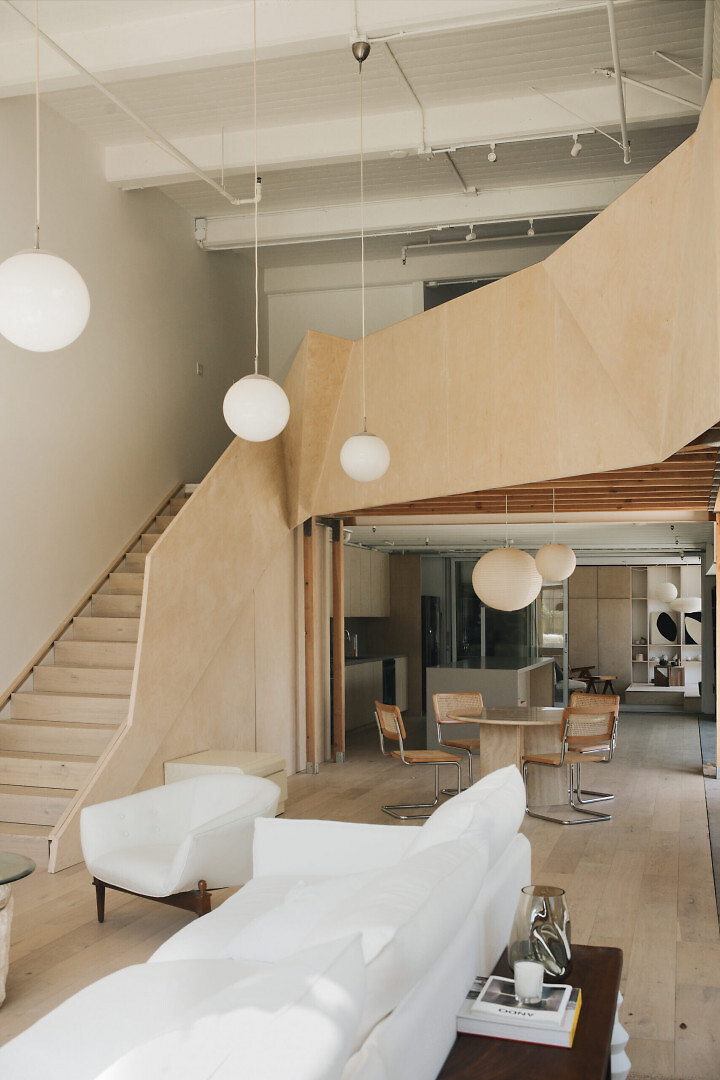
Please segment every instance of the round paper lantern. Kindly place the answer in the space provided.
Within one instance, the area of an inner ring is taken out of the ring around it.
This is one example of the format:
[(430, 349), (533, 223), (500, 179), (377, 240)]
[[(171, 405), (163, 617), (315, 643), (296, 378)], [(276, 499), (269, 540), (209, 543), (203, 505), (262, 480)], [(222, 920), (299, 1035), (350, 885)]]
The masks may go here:
[(340, 457), (342, 468), (348, 476), (355, 480), (363, 482), (370, 482), (378, 479), (383, 476), (389, 467), (390, 459), (390, 452), (385, 442), (379, 437), (364, 431), (347, 439), (342, 447)]
[(536, 568), (545, 581), (561, 581), (569, 577), (573, 572), (576, 566), (576, 557), (572, 548), (565, 544), (551, 543), (543, 546), (539, 549), (535, 557)]
[(35, 248), (12, 256), (0, 264), (0, 333), (13, 344), (30, 351), (43, 352), (55, 351), (72, 343), (84, 330), (90, 314), (90, 297), (83, 278), (69, 263), (53, 254)]
[(508, 547), (493, 550), (480, 557), (473, 570), (472, 579), (473, 588), (478, 597), (487, 605), (498, 610), (509, 611), (517, 610), (527, 606), (537, 597), (542, 586), (542, 578), (537, 569), (533, 557), (519, 549)]
[(258, 442), (268, 441), (278, 435), (285, 427), (289, 419), (290, 407), (288, 399), (282, 388), (268, 377), (258, 374), (252, 374), (242, 378), (232, 385), (226, 394), (223, 403), (223, 413), (227, 424), (236, 435), (249, 441)]
[(674, 601), (678, 594), (675, 585), (668, 581), (666, 581), (659, 584), (655, 589), (655, 598), (664, 603), (670, 603)]
[(670, 604), (671, 609), (678, 612), (687, 613), (698, 612), (701, 610), (702, 602), (700, 597), (681, 597), (673, 600)]

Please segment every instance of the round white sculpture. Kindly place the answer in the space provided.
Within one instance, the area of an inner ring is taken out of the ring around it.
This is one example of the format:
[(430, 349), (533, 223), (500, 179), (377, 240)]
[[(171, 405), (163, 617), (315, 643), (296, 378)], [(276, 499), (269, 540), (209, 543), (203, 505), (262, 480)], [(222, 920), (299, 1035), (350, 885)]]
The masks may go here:
[(666, 581), (659, 584), (655, 589), (655, 598), (663, 603), (670, 603), (675, 600), (678, 594), (676, 586), (668, 581)]
[(542, 578), (536, 567), (534, 559), (527, 553), (519, 549), (509, 547), (492, 550), (480, 558), (473, 569), (472, 582), (474, 591), (483, 602), (492, 608), (505, 611), (517, 610), (527, 606), (536, 598), (542, 588)]
[(236, 435), (249, 441), (258, 442), (268, 441), (278, 435), (286, 426), (290, 413), (289, 401), (283, 389), (268, 377), (258, 374), (252, 374), (242, 378), (232, 385), (226, 394), (223, 403), (223, 412), (226, 423)]
[(389, 467), (390, 459), (390, 453), (386, 444), (380, 437), (367, 432), (362, 432), (347, 439), (342, 447), (340, 455), (341, 466), (347, 475), (355, 480), (363, 482), (370, 482), (378, 479), (383, 476)]
[(83, 278), (68, 262), (49, 252), (33, 249), (9, 257), (0, 266), (0, 333), (13, 344), (30, 351), (41, 352), (55, 351), (72, 343), (84, 330), (90, 314), (90, 297)]
[(681, 597), (673, 600), (670, 604), (671, 609), (677, 612), (686, 613), (696, 612), (701, 610), (702, 601), (700, 597)]
[(567, 545), (558, 543), (551, 543), (543, 546), (539, 549), (535, 557), (536, 568), (545, 581), (561, 581), (569, 577), (573, 572), (576, 566), (576, 557), (572, 548)]

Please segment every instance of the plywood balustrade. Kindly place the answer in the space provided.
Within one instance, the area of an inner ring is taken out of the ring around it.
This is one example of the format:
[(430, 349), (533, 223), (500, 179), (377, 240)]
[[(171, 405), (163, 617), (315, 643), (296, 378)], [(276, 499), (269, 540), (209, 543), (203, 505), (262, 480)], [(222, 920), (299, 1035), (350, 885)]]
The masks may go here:
[[(259, 654), (255, 589), (281, 550), (291, 551), (290, 531), (308, 518), (364, 507), (633, 467), (663, 460), (715, 424), (720, 416), (720, 365), (718, 361), (718, 247), (716, 146), (720, 140), (720, 84), (714, 83), (695, 134), (545, 261), (368, 337), (365, 344), (368, 427), (386, 439), (392, 455), (391, 469), (376, 483), (360, 484), (346, 477), (338, 462), (343, 440), (361, 429), (361, 345), (309, 332), (286, 382), (292, 417), (282, 437), (267, 444), (233, 444), (153, 550), (146, 575), (140, 638), (129, 724), (108, 750), (100, 773), (67, 814), (56, 841), (58, 866), (78, 856), (76, 812), (82, 802), (151, 781), (161, 748), (259, 740), (268, 721), (257, 702), (258, 672), (273, 672), (284, 680), (275, 696), (274, 734), (281, 744), (297, 744), (298, 694), (287, 675), (286, 659), (296, 661), (288, 642), (276, 656)], [(271, 591), (276, 625), (297, 624), (296, 591)], [(212, 717), (197, 687), (212, 667), (207, 700), (226, 706)], [(247, 712), (236, 709), (237, 683), (247, 687)]]

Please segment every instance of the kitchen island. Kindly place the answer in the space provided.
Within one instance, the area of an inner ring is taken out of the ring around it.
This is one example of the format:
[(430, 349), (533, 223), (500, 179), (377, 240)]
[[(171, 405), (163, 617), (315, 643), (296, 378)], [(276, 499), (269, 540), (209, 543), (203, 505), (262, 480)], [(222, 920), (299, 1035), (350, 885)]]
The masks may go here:
[[(453, 664), (426, 669), (426, 710), (427, 748), (436, 749), (438, 745), (432, 697), (434, 693), (444, 693), (481, 692), (485, 706), (552, 706), (554, 702), (554, 676), (552, 659), (544, 657), (537, 658), (485, 657), (457, 661)], [(448, 727), (448, 739), (455, 729)], [(461, 728), (456, 733), (462, 738)]]
[(374, 704), (376, 700), (382, 700), (389, 704), (397, 704), (401, 711), (407, 710), (407, 656), (398, 654), (379, 655), (345, 658), (345, 723), (347, 731), (375, 723)]

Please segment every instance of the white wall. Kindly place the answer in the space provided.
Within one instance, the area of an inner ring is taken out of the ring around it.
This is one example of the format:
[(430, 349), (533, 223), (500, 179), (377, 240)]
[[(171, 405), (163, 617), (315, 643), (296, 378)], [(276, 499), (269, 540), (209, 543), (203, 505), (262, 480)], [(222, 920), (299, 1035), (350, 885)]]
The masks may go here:
[[(47, 108), (41, 111), (41, 246), (66, 258), (82, 273), (91, 294), (92, 310), (88, 326), (77, 342), (53, 354), (28, 353), (0, 338), (0, 378), (2, 382), (0, 501), (3, 522), (0, 585), (3, 615), (0, 633), (0, 689), (9, 684), (176, 481), (199, 481), (230, 440), (221, 412), (222, 397), (232, 381), (249, 370), (253, 335), (240, 330), (251, 325), (251, 264), (242, 256), (204, 253), (194, 243), (191, 218), (155, 191), (119, 192), (104, 181), (99, 150)], [(0, 143), (4, 151), (0, 180), (0, 259), (32, 246), (34, 218), (34, 149), (33, 102), (26, 98), (0, 102)], [(205, 377), (195, 375), (196, 361), (204, 363)]]
[[(279, 383), (283, 382), (306, 332), (312, 330), (353, 340), (362, 337), (362, 318), (361, 295), (359, 288), (304, 291), (268, 295), (270, 373)], [(365, 289), (366, 334), (380, 330), (422, 311), (422, 287), (413, 283)]]

